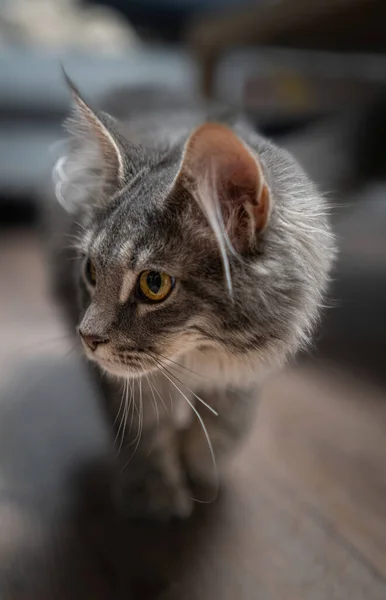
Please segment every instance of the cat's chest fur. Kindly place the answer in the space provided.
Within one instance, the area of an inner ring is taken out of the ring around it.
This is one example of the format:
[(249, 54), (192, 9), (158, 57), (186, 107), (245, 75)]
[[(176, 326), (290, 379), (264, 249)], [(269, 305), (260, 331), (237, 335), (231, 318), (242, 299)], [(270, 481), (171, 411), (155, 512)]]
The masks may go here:
[(257, 351), (246, 353), (242, 357), (231, 354), (214, 347), (204, 347), (193, 349), (182, 356), (179, 360), (191, 374), (191, 379), (195, 378), (201, 390), (205, 390), (209, 392), (215, 389), (220, 390), (229, 387), (241, 388), (246, 387), (257, 386), (263, 382), (273, 369), (272, 364), (268, 365), (263, 362), (259, 352)]

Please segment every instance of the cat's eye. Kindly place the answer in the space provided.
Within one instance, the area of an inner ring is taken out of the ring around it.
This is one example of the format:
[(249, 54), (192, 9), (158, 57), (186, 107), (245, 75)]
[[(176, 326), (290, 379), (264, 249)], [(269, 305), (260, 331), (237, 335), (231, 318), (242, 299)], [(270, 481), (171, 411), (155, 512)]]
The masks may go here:
[(166, 273), (162, 272), (147, 270), (140, 274), (138, 282), (138, 294), (141, 299), (154, 302), (160, 302), (164, 300), (169, 296), (175, 285), (175, 279)]
[(96, 271), (94, 263), (88, 258), (86, 261), (85, 266), (85, 275), (86, 279), (91, 286), (95, 286), (96, 284), (96, 280), (97, 276), (96, 275)]

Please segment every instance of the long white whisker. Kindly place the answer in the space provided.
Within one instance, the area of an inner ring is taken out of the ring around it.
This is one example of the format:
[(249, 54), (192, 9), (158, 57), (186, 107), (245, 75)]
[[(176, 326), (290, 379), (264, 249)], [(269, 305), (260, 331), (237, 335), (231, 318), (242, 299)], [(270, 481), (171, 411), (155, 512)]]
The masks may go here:
[[(170, 417), (170, 413), (157, 387), (153, 380), (153, 384), (152, 387), (154, 391), (157, 395), (161, 402), (168, 416)], [(150, 377), (151, 379), (151, 374)]]
[[(119, 418), (122, 408), (124, 396), (126, 380), (124, 379), (123, 383), (121, 399), (118, 411), (114, 420), (113, 425), (114, 426)], [(115, 438), (115, 443), (117, 439), (118, 438)]]
[(154, 407), (157, 420), (157, 427), (159, 427), (159, 412), (157, 402), (155, 397), (154, 390), (149, 377), (147, 373), (146, 376), (146, 378), (152, 395), (153, 401), (153, 405)]
[[(187, 384), (181, 381), (177, 378), (178, 381), (187, 388), (188, 391), (204, 406), (209, 410), (216, 416), (218, 416), (218, 412), (211, 406), (206, 402), (192, 390), (191, 389)], [(174, 377), (176, 377), (174, 373)]]
[[(218, 220), (216, 204), (218, 202), (216, 194), (215, 175), (213, 165), (211, 165), (210, 171), (203, 180), (199, 190), (194, 193), (194, 197), (207, 219), (209, 224), (213, 231), (219, 248), (224, 270), (225, 277), (230, 297), (233, 298), (233, 292), (232, 283), (229, 260), (226, 250), (226, 245), (224, 242), (223, 230)], [(214, 203), (208, 202), (206, 198), (212, 198)]]
[(142, 385), (142, 379), (139, 379), (139, 416), (138, 427), (136, 437), (133, 441), (135, 445), (133, 452), (129, 459), (125, 464), (122, 470), (125, 470), (128, 465), (134, 456), (139, 446), (142, 434), (143, 428), (143, 420), (144, 416), (143, 411)]
[[(155, 408), (157, 419), (157, 427), (159, 430), (159, 415), (158, 406), (155, 397), (153, 387), (151, 383), (150, 378), (148, 374), (145, 374), (147, 381), (153, 397), (153, 404)], [(147, 453), (148, 457), (151, 453), (153, 449), (156, 440), (156, 436), (155, 435)]]
[(214, 497), (209, 502), (199, 500), (192, 498), (192, 500), (201, 503), (208, 503), (212, 502), (216, 499), (218, 492), (218, 474), (217, 465), (213, 448), (207, 429), (203, 420), (200, 414), (193, 404), (177, 385), (167, 374), (163, 369), (161, 371), (164, 376), (180, 393), (187, 402), (195, 414), (200, 423), (206, 439), (210, 453), (213, 465), (214, 477), (216, 484), (216, 491)]
[(208, 404), (192, 390), (190, 389), (188, 385), (180, 380), (174, 373), (167, 370), (162, 362), (163, 361), (155, 361), (163, 367), (165, 371), (166, 371), (171, 375), (182, 385), (203, 405), (209, 410), (216, 416), (218, 416), (218, 414), (216, 410)]
[(134, 416), (134, 412), (135, 408), (134, 409), (135, 401), (135, 385), (133, 380), (130, 380), (130, 396), (129, 407), (128, 411), (132, 412), (131, 413), (131, 416), (129, 430), (128, 435), (130, 436), (131, 431), (132, 429)]
[(227, 231), (225, 225), (220, 205), (218, 201), (217, 196), (215, 202), (215, 207), (218, 221), (221, 225), (222, 233), (225, 243), (234, 258), (235, 257), (241, 264), (247, 265), (247, 263), (235, 249), (231, 242)]
[[(115, 424), (120, 415), (121, 411), (122, 405), (124, 406), (124, 400), (125, 392), (126, 380), (124, 380), (123, 383), (122, 396), (121, 401), (117, 415), (115, 421), (114, 419), (114, 424)], [(116, 444), (123, 425), (124, 414), (124, 410), (123, 409), (123, 414), (121, 418), (120, 419), (118, 429), (115, 438), (114, 444)]]
[(159, 352), (153, 350), (149, 353), (154, 354), (168, 362), (172, 363), (185, 371), (186, 371), (197, 377), (198, 377), (209, 380), (209, 377), (199, 373), (176, 361), (175, 360), (164, 355)]
[(170, 403), (171, 411), (172, 416), (174, 413), (174, 407), (173, 398), (171, 392), (169, 392)]
[(125, 399), (123, 416), (122, 423), (123, 423), (121, 439), (118, 450), (118, 455), (121, 451), (122, 447), (124, 441), (127, 423), (128, 411), (128, 380), (125, 380), (126, 383), (125, 388)]
[[(140, 377), (139, 382), (139, 406), (137, 407), (138, 411), (138, 423), (137, 432), (135, 437), (133, 441), (134, 444), (135, 442), (135, 447), (133, 452), (133, 456), (134, 455), (138, 447), (140, 440), (142, 432), (143, 422), (143, 412), (142, 389), (142, 380)], [(135, 403), (134, 401), (134, 405), (135, 407)]]
[[(131, 461), (134, 456), (139, 444), (140, 436), (140, 421), (139, 419), (138, 426), (138, 427), (136, 435), (133, 441), (128, 444), (128, 447), (135, 443), (135, 447), (131, 455), (127, 461), (123, 466), (121, 470), (122, 473), (127, 467)], [(134, 397), (134, 382), (133, 384), (130, 389), (131, 389), (131, 394), (130, 405), (132, 408), (131, 422), (130, 424), (129, 433), (131, 430), (133, 421), (134, 413), (134, 406), (135, 402)]]

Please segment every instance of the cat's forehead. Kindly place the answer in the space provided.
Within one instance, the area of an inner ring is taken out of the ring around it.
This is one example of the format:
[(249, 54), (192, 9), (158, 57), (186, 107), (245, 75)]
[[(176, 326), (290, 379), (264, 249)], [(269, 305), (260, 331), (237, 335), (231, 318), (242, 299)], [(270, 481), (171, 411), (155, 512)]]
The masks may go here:
[(177, 170), (169, 165), (162, 168), (153, 165), (142, 169), (127, 183), (103, 213), (95, 215), (89, 223), (89, 238), (94, 251), (101, 249), (105, 252), (112, 251), (114, 242), (118, 244), (125, 244), (127, 253), (129, 246), (151, 231), (152, 237), (156, 237), (160, 229), (157, 225), (162, 219), (166, 209), (166, 205), (172, 189), (175, 175)]
[(146, 210), (137, 211), (129, 198), (114, 211), (98, 221), (90, 231), (88, 235), (88, 248), (87, 253), (103, 267), (111, 269), (118, 268), (123, 270), (138, 271), (151, 267), (165, 268), (166, 266), (178, 264), (181, 253), (184, 245), (182, 228), (178, 215), (164, 206), (156, 206), (153, 202), (149, 202)]
[(154, 235), (151, 235), (151, 231), (143, 222), (141, 227), (126, 222), (126, 223), (117, 226), (112, 223), (100, 226), (91, 236), (88, 253), (102, 266), (111, 267), (118, 266), (128, 269), (135, 270), (141, 266), (148, 263), (151, 257), (155, 252), (157, 246)]

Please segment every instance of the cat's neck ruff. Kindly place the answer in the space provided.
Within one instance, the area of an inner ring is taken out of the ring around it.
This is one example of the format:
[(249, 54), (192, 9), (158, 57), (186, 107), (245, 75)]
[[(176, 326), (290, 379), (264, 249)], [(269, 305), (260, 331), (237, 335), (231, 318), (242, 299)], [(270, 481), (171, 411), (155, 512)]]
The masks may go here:
[(214, 389), (230, 387), (249, 387), (253, 385), (260, 384), (274, 371), (278, 370), (282, 367), (283, 363), (281, 356), (277, 354), (277, 360), (271, 356), (269, 361), (267, 361), (266, 349), (263, 356), (260, 351), (249, 352), (241, 355), (236, 355), (217, 348), (208, 347), (201, 349), (195, 349), (188, 352), (179, 360), (192, 374), (191, 379), (196, 378), (197, 383), (201, 389)]

